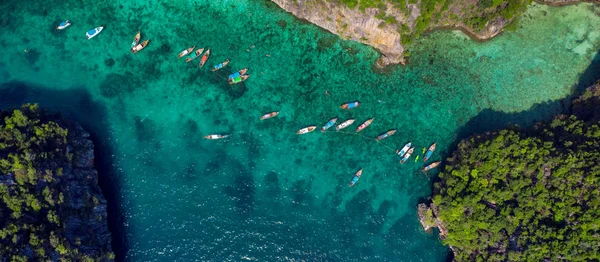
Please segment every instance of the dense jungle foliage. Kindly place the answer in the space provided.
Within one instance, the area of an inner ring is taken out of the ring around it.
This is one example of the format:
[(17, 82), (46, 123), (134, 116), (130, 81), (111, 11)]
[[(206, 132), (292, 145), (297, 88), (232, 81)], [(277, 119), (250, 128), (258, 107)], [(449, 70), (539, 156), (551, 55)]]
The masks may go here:
[(68, 167), (72, 157), (67, 140), (68, 130), (51, 121), (44, 119), (36, 105), (25, 105), (20, 110), (8, 111), (0, 111), (0, 261), (90, 261), (100, 259), (110, 259), (114, 256), (109, 251), (98, 257), (90, 257), (79, 252), (76, 245), (70, 245), (64, 232), (65, 220), (68, 215), (80, 216), (83, 214), (70, 214), (67, 205), (68, 200), (63, 193), (67, 188), (61, 181), (63, 175), (63, 167)]
[(599, 122), (585, 122), (574, 116), (563, 116), (556, 117), (551, 123), (537, 126), (536, 130), (528, 134), (522, 132), (507, 130), (481, 136), (476, 136), (461, 142), (452, 159), (446, 164), (445, 169), (439, 176), (440, 181), (435, 183), (433, 202), (439, 208), (438, 215), (448, 232), (444, 242), (452, 246), (459, 261), (598, 261), (600, 257), (600, 133)]

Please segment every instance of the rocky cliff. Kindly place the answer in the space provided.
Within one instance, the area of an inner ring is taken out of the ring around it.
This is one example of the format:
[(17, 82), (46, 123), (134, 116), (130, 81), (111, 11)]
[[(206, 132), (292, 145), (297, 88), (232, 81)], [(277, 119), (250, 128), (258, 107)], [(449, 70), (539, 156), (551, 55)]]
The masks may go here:
[(89, 137), (89, 133), (83, 130), (79, 124), (41, 112), (36, 105), (25, 105), (20, 110), (0, 111), (0, 261), (112, 261), (114, 256), (111, 250), (111, 236), (107, 226), (107, 204), (98, 185), (98, 174), (94, 167), (94, 147)]
[[(456, 28), (462, 30), (472, 37), (482, 40), (489, 39), (495, 36), (519, 15), (524, 12), (531, 0), (409, 0), (403, 1), (377, 0), (271, 0), (284, 9), (299, 18), (305, 19), (343, 38), (360, 42), (376, 48), (382, 55), (376, 64), (381, 67), (390, 64), (406, 64), (405, 53), (406, 49), (414, 38), (418, 37), (424, 32), (437, 28)], [(546, 4), (562, 5), (576, 2), (571, 0), (542, 0)]]

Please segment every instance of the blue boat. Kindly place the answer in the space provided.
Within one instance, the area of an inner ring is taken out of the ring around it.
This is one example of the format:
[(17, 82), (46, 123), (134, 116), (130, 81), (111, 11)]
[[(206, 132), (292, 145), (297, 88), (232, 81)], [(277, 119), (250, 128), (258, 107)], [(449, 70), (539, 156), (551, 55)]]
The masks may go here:
[(344, 104), (340, 106), (340, 108), (345, 109), (349, 109), (358, 107), (360, 104), (360, 102), (356, 101), (352, 102), (349, 102)]
[(337, 120), (337, 118), (332, 118), (334, 119), (329, 120), (322, 128), (321, 132), (324, 132), (325, 131), (334, 125), (335, 125), (335, 124)]
[(408, 151), (400, 161), (401, 164), (407, 161), (410, 157), (414, 150), (414, 148), (410, 148)]
[(424, 157), (424, 162), (425, 162), (430, 158), (436, 147), (436, 143), (434, 143), (434, 144), (430, 146), (426, 153)]
[(104, 27), (100, 26), (86, 32), (86, 35), (88, 39), (90, 39), (94, 37), (100, 33), (103, 29), (103, 28)]
[(376, 139), (376, 141), (378, 141), (386, 138), (394, 134), (396, 131), (397, 130), (393, 129), (391, 130), (390, 130), (384, 133), (379, 135)]
[(71, 25), (72, 24), (68, 21), (70, 20), (66, 20), (66, 21), (61, 22), (57, 28), (55, 29), (60, 30), (65, 29), (67, 27)]
[(350, 187), (354, 186), (360, 178), (362, 174), (363, 169), (360, 169), (355, 175), (350, 183)]
[(212, 72), (213, 70), (213, 72), (218, 70), (224, 67), (229, 63), (229, 59), (228, 59), (223, 62), (216, 65), (215, 65), (213, 69), (211, 69)]

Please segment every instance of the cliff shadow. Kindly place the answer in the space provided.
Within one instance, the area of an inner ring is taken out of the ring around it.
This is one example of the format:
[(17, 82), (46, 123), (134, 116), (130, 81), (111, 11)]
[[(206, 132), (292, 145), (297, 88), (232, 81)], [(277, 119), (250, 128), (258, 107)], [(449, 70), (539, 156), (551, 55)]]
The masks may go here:
[(24, 82), (14, 81), (0, 84), (0, 109), (19, 108), (24, 103), (37, 103), (42, 109), (47, 110), (51, 113), (59, 113), (66, 118), (79, 122), (84, 129), (90, 133), (90, 137), (94, 144), (95, 167), (98, 172), (98, 183), (107, 202), (108, 227), (112, 236), (112, 248), (117, 261), (125, 261), (125, 255), (128, 251), (124, 217), (120, 201), (122, 199), (121, 192), (120, 174), (113, 168), (114, 164), (111, 156), (115, 150), (109, 141), (112, 141), (108, 123), (107, 109), (102, 103), (94, 100), (88, 90), (82, 87), (78, 87), (65, 90), (57, 90), (29, 84)]

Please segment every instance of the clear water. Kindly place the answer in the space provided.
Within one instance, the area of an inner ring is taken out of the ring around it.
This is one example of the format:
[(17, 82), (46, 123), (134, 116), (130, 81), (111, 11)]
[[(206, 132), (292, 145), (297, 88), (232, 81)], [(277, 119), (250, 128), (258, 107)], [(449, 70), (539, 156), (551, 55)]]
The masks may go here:
[[(380, 71), (372, 68), (378, 54), (367, 46), (342, 40), (314, 26), (298, 20), (266, 1), (39, 1), (0, 1), (0, 107), (5, 108), (32, 101), (77, 119), (97, 136), (105, 190), (118, 212), (111, 215), (120, 257), (130, 261), (257, 260), (357, 260), (444, 261), (448, 252), (436, 235), (422, 231), (416, 217), (416, 203), (431, 193), (430, 179), (418, 170), (423, 166), (422, 158), (400, 165), (394, 151), (410, 140), (416, 145), (415, 155), (432, 142), (439, 143), (432, 160), (442, 160), (457, 138), (476, 130), (486, 130), (489, 126), (502, 126), (513, 120), (527, 123), (547, 117), (563, 109), (556, 102), (571, 95), (600, 47), (600, 8), (589, 3), (557, 8), (534, 4), (520, 21), (518, 29), (481, 44), (456, 31), (435, 32), (415, 43), (409, 65)], [(312, 124), (320, 126), (336, 115), (340, 120), (355, 118), (358, 122), (343, 132), (315, 132), (301, 136), (295, 135), (296, 130)], [(178, 52), (191, 45), (210, 47), (213, 53), (204, 69), (197, 68), (199, 59), (189, 64), (175, 58)], [(251, 77), (245, 84), (229, 86), (225, 79), (229, 73), (249, 66)], [(142, 40), (151, 39), (148, 47), (133, 56), (128, 49), (137, 30), (142, 30)], [(204, 134), (228, 132), (232, 137), (218, 141), (202, 140)], [(374, 116), (375, 122), (357, 136), (354, 131), (358, 123)], [(102, 24), (106, 29), (92, 40), (85, 39), (85, 32)], [(388, 129), (399, 129), (394, 136), (376, 143), (373, 138)], [(230, 65), (214, 74), (209, 67), (230, 57)], [(347, 187), (355, 171), (364, 168), (362, 179), (353, 187)], [(341, 103), (356, 100), (362, 103), (358, 109), (340, 110)], [(281, 111), (278, 117), (260, 122), (258, 118), (269, 111)], [(62, 31), (53, 30), (61, 20), (70, 19), (73, 25)]]

